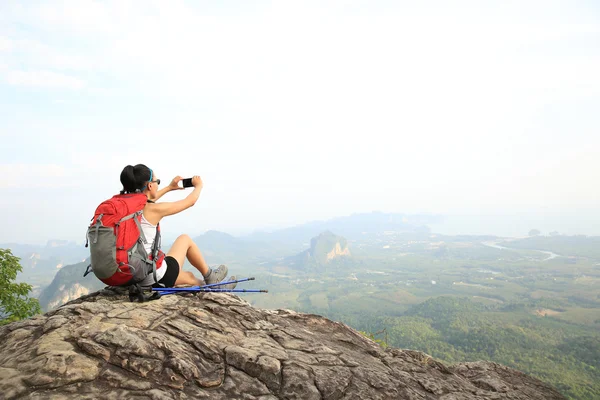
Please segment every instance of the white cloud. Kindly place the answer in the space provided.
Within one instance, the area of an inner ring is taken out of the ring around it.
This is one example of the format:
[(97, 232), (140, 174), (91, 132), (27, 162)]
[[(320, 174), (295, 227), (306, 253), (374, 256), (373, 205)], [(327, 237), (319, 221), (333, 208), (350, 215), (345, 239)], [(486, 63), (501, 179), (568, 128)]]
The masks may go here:
[(13, 54), (13, 59), (19, 60), (20, 63), (33, 67), (51, 68), (61, 70), (88, 70), (94, 66), (93, 59), (89, 54), (73, 54), (73, 49), (69, 52), (48, 45), (36, 40), (26, 39), (12, 40)]
[(11, 19), (27, 23), (34, 22), (37, 27), (41, 27), (54, 32), (63, 32), (80, 33), (105, 31), (111, 27), (111, 20), (110, 7), (114, 8), (120, 2), (114, 3), (108, 3), (92, 0), (63, 0), (50, 3), (48, 2), (42, 2), (35, 5), (29, 5), (25, 6), (19, 3), (5, 10), (11, 15)]
[[(125, 164), (142, 162), (155, 169), (165, 182), (175, 174), (201, 174), (206, 184), (199, 210), (205, 210), (204, 224), (223, 226), (300, 222), (304, 219), (374, 209), (424, 212), (545, 205), (562, 207), (592, 204), (600, 192), (599, 186), (578, 184), (571, 176), (585, 176), (584, 182), (599, 180), (587, 150), (600, 146), (596, 112), (600, 87), (598, 41), (599, 28), (572, 12), (546, 18), (549, 7), (517, 6), (535, 14), (534, 19), (506, 4), (498, 14), (494, 6), (462, 7), (456, 4), (418, 10), (397, 2), (274, 2), (248, 13), (218, 7), (215, 13), (202, 12), (205, 3), (109, 1), (64, 1), (26, 7), (15, 5), (11, 14), (0, 8), (0, 26), (15, 25), (11, 30), (2, 28), (0, 78), (8, 83), (79, 91), (54, 92), (62, 102), (42, 108), (15, 106), (24, 115), (36, 114), (36, 119), (9, 118), (6, 131), (30, 134), (35, 145), (24, 144), (18, 161), (32, 157), (30, 147), (52, 148), (43, 156), (64, 164), (70, 181), (99, 197), (119, 189), (119, 172)], [(108, 153), (110, 146), (96, 146), (99, 137), (107, 143), (118, 143), (127, 153)], [(180, 223), (200, 228), (196, 220), (182, 217)], [(350, 13), (345, 6), (360, 4)]]
[(56, 164), (32, 164), (17, 163), (13, 164), (0, 164), (0, 175), (3, 178), (0, 182), (0, 188), (6, 189), (9, 188), (21, 188), (25, 189), (44, 188), (49, 188), (59, 186), (70, 186), (69, 180), (66, 179), (68, 175), (64, 167)]
[(18, 70), (9, 70), (4, 72), (4, 79), (9, 85), (32, 87), (55, 88), (78, 90), (85, 87), (85, 82), (78, 78), (64, 74), (51, 71), (43, 70), (26, 71)]
[(8, 38), (0, 36), (0, 52), (5, 51), (9, 52), (8, 51), (12, 50), (13, 46), (13, 45), (12, 41)]

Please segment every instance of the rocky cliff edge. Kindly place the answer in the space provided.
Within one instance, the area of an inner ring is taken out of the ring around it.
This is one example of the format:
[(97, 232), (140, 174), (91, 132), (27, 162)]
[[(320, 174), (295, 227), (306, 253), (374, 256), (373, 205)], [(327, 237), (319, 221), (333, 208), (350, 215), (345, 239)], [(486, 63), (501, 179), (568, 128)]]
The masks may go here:
[(282, 310), (258, 310), (234, 294), (208, 293), (165, 296), (158, 300), (141, 304), (129, 302), (128, 297), (121, 292), (106, 289), (82, 297), (46, 314), (0, 327), (0, 398), (13, 399), (220, 399), (433, 399), (456, 400), (479, 399), (564, 399), (557, 391), (538, 380), (512, 369), (490, 362), (462, 363), (448, 367), (421, 352), (393, 348), (385, 350), (342, 323), (333, 322), (321, 316)]

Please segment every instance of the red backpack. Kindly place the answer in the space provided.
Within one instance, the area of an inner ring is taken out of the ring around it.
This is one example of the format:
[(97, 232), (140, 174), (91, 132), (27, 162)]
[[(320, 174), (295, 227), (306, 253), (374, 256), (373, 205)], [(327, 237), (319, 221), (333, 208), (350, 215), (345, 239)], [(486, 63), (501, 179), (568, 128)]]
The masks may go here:
[(147, 254), (144, 245), (147, 241), (140, 225), (144, 206), (148, 203), (147, 195), (140, 193), (116, 195), (100, 204), (97, 208), (87, 231), (87, 240), (86, 247), (90, 248), (91, 263), (85, 272), (84, 276), (92, 272), (104, 283), (111, 286), (125, 286), (138, 285), (150, 275), (154, 276), (154, 283), (157, 282), (156, 275), (156, 269), (161, 267), (165, 254), (159, 250), (160, 244), (160, 227), (158, 227), (151, 254)]

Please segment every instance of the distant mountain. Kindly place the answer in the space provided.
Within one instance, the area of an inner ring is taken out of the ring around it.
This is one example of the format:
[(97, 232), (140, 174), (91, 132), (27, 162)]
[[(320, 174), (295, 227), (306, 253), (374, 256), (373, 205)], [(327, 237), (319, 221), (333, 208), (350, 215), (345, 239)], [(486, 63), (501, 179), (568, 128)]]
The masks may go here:
[[(210, 265), (222, 264), (233, 265), (232, 271), (239, 273), (242, 266), (250, 268), (257, 264), (272, 263), (276, 260), (286, 260), (301, 269), (330, 264), (334, 260), (349, 253), (346, 237), (352, 240), (373, 237), (391, 232), (402, 233), (409, 236), (422, 236), (430, 234), (426, 224), (434, 221), (437, 217), (372, 212), (336, 218), (325, 221), (315, 221), (305, 224), (272, 232), (259, 232), (241, 237), (235, 237), (224, 232), (210, 231), (193, 238)], [(34, 284), (37, 291), (49, 284), (39, 296), (44, 307), (54, 307), (94, 287), (102, 287), (100, 282), (89, 275), (86, 279), (81, 276), (87, 264), (68, 277), (74, 265), (89, 257), (89, 249), (69, 241), (51, 240), (44, 246), (39, 246), (12, 244), (0, 244), (0, 248), (11, 248), (16, 256), (20, 257), (24, 270), (18, 279)], [(188, 270), (194, 270), (187, 262), (184, 267)], [(168, 247), (164, 245), (164, 250), (168, 252)]]
[(94, 276), (93, 274), (83, 277), (84, 272), (89, 264), (89, 260), (72, 265), (68, 265), (60, 269), (56, 274), (50, 285), (45, 288), (42, 291), (38, 299), (43, 310), (48, 311), (88, 293), (104, 288), (106, 285)]
[(267, 241), (278, 241), (293, 246), (300, 246), (306, 243), (312, 238), (325, 231), (332, 231), (351, 239), (360, 239), (366, 236), (373, 236), (387, 232), (405, 232), (418, 234), (429, 233), (430, 231), (426, 224), (437, 222), (441, 217), (422, 215), (409, 215), (378, 212), (353, 214), (349, 216), (339, 217), (324, 221), (315, 221), (293, 227), (267, 232), (255, 232), (241, 238), (246, 240)]
[(311, 246), (308, 252), (309, 257), (319, 264), (325, 264), (336, 258), (350, 255), (350, 250), (349, 252), (347, 241), (344, 237), (336, 235), (329, 231), (322, 233), (318, 236), (311, 239)]
[(11, 249), (12, 253), (17, 256), (22, 258), (26, 258), (33, 253), (39, 254), (41, 259), (46, 259), (54, 257), (64, 258), (66, 260), (72, 259), (81, 260), (89, 256), (89, 250), (84, 246), (73, 241), (59, 240), (48, 240), (46, 245), (39, 245), (21, 244), (12, 242), (8, 243), (0, 243), (0, 248), (7, 248)]
[(45, 246), (13, 243), (6, 243), (0, 244), (0, 248), (10, 249), (12, 254), (20, 258), (20, 263), (24, 270), (17, 277), (17, 282), (27, 282), (36, 286), (44, 286), (50, 283), (57, 271), (61, 269), (63, 266), (80, 262), (89, 256), (89, 250), (82, 245), (79, 245), (74, 242), (59, 240), (49, 240)]
[[(92, 274), (82, 277), (90, 260), (83, 261), (69, 264), (58, 269), (54, 265), (46, 271), (53, 274), (48, 280), (49, 285), (43, 289), (39, 295), (40, 304), (44, 310), (49, 310), (57, 307), (80, 296), (102, 288), (106, 286)], [(237, 261), (250, 259), (258, 257), (263, 253), (268, 254), (272, 246), (241, 240), (223, 232), (210, 231), (193, 239), (198, 245), (209, 264), (231, 264)], [(53, 242), (45, 247), (58, 249), (69, 245)], [(19, 248), (22, 254), (33, 249), (32, 247)], [(189, 265), (186, 261), (186, 269), (195, 270)], [(60, 259), (52, 259), (58, 263)], [(168, 247), (163, 249), (168, 253)], [(28, 271), (34, 271), (31, 266)]]
[(310, 248), (295, 256), (285, 259), (284, 263), (295, 269), (309, 270), (313, 268), (322, 268), (335, 261), (338, 261), (351, 255), (348, 246), (348, 242), (344, 237), (336, 235), (330, 231), (326, 231), (311, 239), (311, 243)]
[[(198, 245), (206, 260), (210, 265), (221, 264), (249, 263), (260, 260), (268, 260), (290, 254), (285, 248), (281, 249), (272, 244), (245, 240), (240, 239), (226, 233), (215, 231), (209, 231), (204, 234), (194, 238), (194, 242)], [(86, 261), (62, 267), (57, 273), (50, 285), (43, 290), (39, 297), (40, 304), (44, 310), (49, 310), (88, 293), (102, 288), (106, 286), (92, 274), (84, 278), (83, 274), (90, 261)], [(197, 271), (186, 262), (185, 268), (198, 275)], [(231, 270), (240, 273), (239, 268), (232, 267)], [(168, 247), (164, 247), (165, 252), (168, 252)]]
[(258, 261), (262, 261), (287, 255), (293, 251), (289, 247), (275, 241), (269, 242), (254, 240), (247, 238), (238, 238), (226, 233), (212, 230), (192, 239), (198, 246), (209, 264), (229, 264), (239, 262)]

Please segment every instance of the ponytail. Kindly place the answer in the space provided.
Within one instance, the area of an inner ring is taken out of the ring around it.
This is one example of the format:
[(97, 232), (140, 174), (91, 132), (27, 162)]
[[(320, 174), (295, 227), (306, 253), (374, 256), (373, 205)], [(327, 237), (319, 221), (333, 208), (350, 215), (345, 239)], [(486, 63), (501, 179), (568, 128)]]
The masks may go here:
[(128, 164), (122, 171), (120, 176), (120, 180), (123, 186), (123, 191), (122, 189), (119, 194), (142, 192), (145, 186), (151, 178), (152, 173), (150, 169), (143, 164), (138, 164), (134, 166)]

